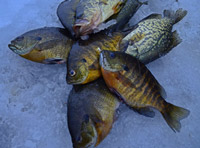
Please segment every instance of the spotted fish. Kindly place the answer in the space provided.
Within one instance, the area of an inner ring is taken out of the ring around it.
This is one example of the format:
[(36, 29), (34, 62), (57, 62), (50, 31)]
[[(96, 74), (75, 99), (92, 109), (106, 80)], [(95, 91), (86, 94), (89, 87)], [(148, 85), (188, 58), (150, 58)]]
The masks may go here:
[(170, 51), (179, 44), (181, 43), (181, 40), (177, 32), (177, 31), (172, 32), (172, 29), (173, 25), (180, 21), (187, 14), (187, 10), (179, 9), (175, 12), (170, 10), (164, 10), (164, 17), (162, 18), (160, 14), (152, 14), (141, 21), (136, 25), (132, 28), (134, 30), (125, 37), (123, 39), (121, 43), (121, 50), (135, 57), (144, 63), (148, 63), (164, 55)]

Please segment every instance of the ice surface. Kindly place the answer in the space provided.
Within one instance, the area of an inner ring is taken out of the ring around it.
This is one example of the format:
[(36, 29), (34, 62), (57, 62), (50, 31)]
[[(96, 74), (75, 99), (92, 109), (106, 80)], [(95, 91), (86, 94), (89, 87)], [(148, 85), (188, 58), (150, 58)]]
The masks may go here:
[[(71, 88), (65, 81), (65, 76), (66, 70), (65, 65), (44, 65), (31, 62), (20, 57), (8, 49), (7, 45), (11, 39), (29, 30), (46, 26), (61, 26), (56, 15), (56, 9), (58, 5), (62, 0), (6, 0), (0, 0), (0, 57), (1, 61), (0, 68), (0, 148), (72, 148), (71, 141), (67, 126), (66, 113), (67, 109), (66, 104), (67, 100), (67, 96)], [(153, 12), (160, 13), (165, 9), (172, 9), (183, 8), (188, 10), (188, 15), (180, 22), (173, 27), (178, 30), (183, 42), (167, 55), (149, 64), (148, 67), (166, 90), (167, 94), (167, 100), (175, 104), (189, 109), (191, 113), (187, 119), (182, 120), (182, 128), (180, 133), (174, 133), (168, 126), (158, 111), (155, 118), (148, 118), (140, 115), (125, 107), (122, 107), (120, 116), (114, 125), (112, 130), (108, 137), (97, 147), (102, 148), (192, 148), (199, 148), (200, 144), (200, 130), (199, 126), (200, 122), (200, 63), (200, 18), (199, 20), (200, 9), (199, 0), (177, 0), (149, 0), (149, 6), (142, 6), (131, 21), (133, 23)]]

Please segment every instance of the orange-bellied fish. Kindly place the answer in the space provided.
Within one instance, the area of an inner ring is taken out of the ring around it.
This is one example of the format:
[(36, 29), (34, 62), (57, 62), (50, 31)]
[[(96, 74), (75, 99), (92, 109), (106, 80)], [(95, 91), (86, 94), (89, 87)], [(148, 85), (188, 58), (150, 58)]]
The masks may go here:
[(102, 51), (100, 55), (100, 62), (102, 74), (105, 81), (110, 90), (114, 92), (129, 106), (135, 108), (141, 108), (152, 107), (160, 111), (162, 115), (166, 121), (173, 131), (180, 131), (181, 127), (180, 120), (187, 117), (189, 114), (189, 110), (174, 105), (165, 101), (164, 99), (165, 95), (164, 94), (164, 90), (155, 78), (143, 63), (139, 62), (136, 58), (128, 54), (116, 51), (117, 52), (111, 51)]
[(68, 125), (72, 140), (74, 148), (85, 148), (94, 147), (100, 144), (101, 141), (108, 135), (117, 116), (117, 110), (120, 103), (116, 96), (110, 92), (105, 83), (103, 79), (97, 79), (99, 80), (83, 85), (75, 85), (71, 91), (68, 100)]
[(23, 34), (11, 41), (12, 42), (8, 45), (11, 50), (22, 57), (35, 62), (50, 64), (58, 64), (66, 62), (66, 60), (70, 51), (73, 41), (68, 35), (68, 34), (65, 29), (54, 27), (43, 27), (45, 28), (41, 28), (29, 31)]

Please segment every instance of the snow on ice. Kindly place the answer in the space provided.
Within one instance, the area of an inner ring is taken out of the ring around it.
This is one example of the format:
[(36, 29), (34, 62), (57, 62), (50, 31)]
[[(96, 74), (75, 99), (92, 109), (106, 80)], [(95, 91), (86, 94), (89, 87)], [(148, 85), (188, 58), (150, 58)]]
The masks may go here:
[[(66, 104), (68, 94), (72, 87), (66, 84), (65, 78), (66, 70), (65, 65), (45, 65), (36, 63), (23, 59), (8, 49), (7, 45), (12, 39), (25, 32), (34, 29), (46, 26), (61, 26), (56, 14), (56, 9), (61, 0), (22, 0), (18, 1), (14, 0), (0, 0), (0, 57), (1, 61), (0, 68), (0, 148), (72, 148), (71, 140), (67, 126), (67, 122), (66, 118), (67, 108)], [(98, 147), (101, 148), (160, 148), (198, 148), (200, 145), (200, 130), (199, 126), (200, 120), (199, 116), (200, 112), (199, 108), (200, 106), (200, 48), (200, 18), (199, 20), (200, 9), (199, 0), (168, 0), (149, 0), (149, 6), (142, 6), (130, 22), (134, 23), (151, 13), (161, 13), (165, 9), (172, 9), (183, 8), (187, 10), (188, 14), (184, 19), (174, 26), (178, 31), (183, 40), (181, 44), (175, 48), (167, 55), (149, 64), (148, 67), (165, 89), (167, 93), (167, 100), (177, 105), (189, 109), (191, 112), (188, 118), (182, 120), (182, 128), (180, 133), (174, 133), (168, 126), (158, 111), (155, 118), (148, 118), (140, 115), (125, 107), (122, 107), (120, 116), (113, 126), (111, 132), (106, 138)]]

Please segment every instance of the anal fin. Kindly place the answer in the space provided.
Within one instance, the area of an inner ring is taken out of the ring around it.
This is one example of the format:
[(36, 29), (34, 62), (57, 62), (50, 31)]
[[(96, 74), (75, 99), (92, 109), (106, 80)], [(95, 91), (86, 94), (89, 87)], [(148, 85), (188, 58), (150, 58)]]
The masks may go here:
[(149, 107), (145, 107), (137, 108), (134, 107), (133, 109), (140, 114), (145, 116), (148, 117), (153, 118), (155, 116), (155, 112), (151, 109)]

